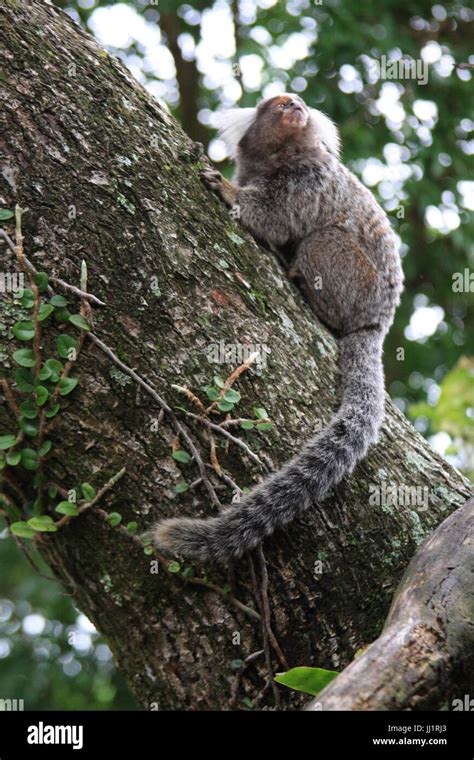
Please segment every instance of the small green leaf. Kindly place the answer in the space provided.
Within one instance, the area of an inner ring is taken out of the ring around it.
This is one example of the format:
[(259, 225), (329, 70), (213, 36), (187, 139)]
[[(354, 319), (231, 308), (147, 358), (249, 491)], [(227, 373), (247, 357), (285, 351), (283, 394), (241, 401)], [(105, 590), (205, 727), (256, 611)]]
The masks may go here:
[(38, 312), (38, 319), (39, 321), (43, 321), (45, 320), (53, 313), (54, 309), (52, 305), (50, 304), (42, 304), (39, 309)]
[(92, 500), (96, 495), (96, 490), (88, 483), (82, 483), (81, 485), (81, 489), (83, 496), (86, 501), (92, 501)]
[(19, 390), (23, 392), (28, 393), (32, 392), (34, 388), (34, 374), (28, 369), (23, 368), (15, 370), (15, 382)]
[(186, 464), (190, 462), (191, 458), (190, 454), (187, 451), (183, 450), (177, 450), (172, 452), (172, 457), (177, 461), (181, 463)]
[(34, 449), (24, 448), (21, 453), (21, 463), (24, 468), (28, 470), (33, 470), (37, 469), (38, 465), (38, 460), (37, 453)]
[(48, 495), (51, 499), (55, 499), (57, 495), (58, 491), (57, 487), (53, 486), (49, 486), (47, 490)]
[(57, 403), (51, 407), (47, 410), (45, 410), (45, 415), (48, 419), (54, 417), (60, 409), (60, 405), (61, 404)]
[(254, 704), (252, 700), (248, 697), (246, 697), (242, 699), (242, 703), (249, 709), (251, 710), (254, 708)]
[(29, 309), (33, 308), (35, 303), (35, 297), (34, 292), (30, 289), (25, 289), (21, 298), (20, 303), (24, 308)]
[(78, 314), (74, 314), (69, 317), (69, 322), (82, 330), (89, 331), (91, 329), (89, 325), (82, 315)]
[(10, 448), (15, 444), (16, 440), (16, 436), (12, 434), (8, 434), (6, 435), (0, 436), (0, 450), (6, 450)]
[(19, 321), (14, 324), (12, 328), (12, 333), (18, 340), (23, 341), (28, 341), (32, 340), (35, 334), (35, 329), (33, 321)]
[(52, 517), (48, 515), (44, 515), (36, 517), (30, 518), (27, 523), (28, 525), (36, 531), (43, 532), (54, 532), (58, 530), (57, 526), (55, 525)]
[(20, 410), (23, 416), (28, 419), (35, 419), (38, 415), (38, 410), (35, 404), (32, 400), (27, 400), (20, 405)]
[(68, 377), (60, 379), (59, 384), (60, 392), (59, 390), (61, 396), (65, 396), (72, 392), (78, 384), (78, 379)]
[(39, 407), (43, 406), (47, 401), (49, 397), (49, 393), (46, 387), (40, 385), (36, 387), (36, 402)]
[(59, 503), (55, 508), (55, 511), (61, 514), (69, 516), (75, 516), (79, 515), (79, 511), (77, 507), (74, 503), (64, 500)]
[(27, 522), (22, 521), (18, 521), (11, 524), (10, 529), (12, 533), (20, 538), (29, 539), (34, 538), (35, 532), (33, 528), (29, 526)]
[(48, 439), (43, 442), (39, 450), (39, 456), (42, 457), (46, 456), (50, 451), (52, 447), (52, 441)]
[(178, 494), (182, 493), (188, 490), (189, 489), (189, 485), (187, 482), (183, 481), (174, 486), (174, 492)]
[(27, 418), (21, 417), (19, 419), (19, 424), (20, 428), (27, 436), (32, 437), (36, 437), (39, 432), (39, 421), (31, 422)]
[(6, 458), (7, 465), (14, 466), (18, 465), (21, 459), (21, 451), (14, 451), (16, 452), (7, 453)]
[(113, 512), (108, 515), (108, 519), (109, 523), (112, 527), (116, 527), (120, 524), (122, 520), (122, 516), (118, 513), (117, 512)]
[(273, 423), (269, 421), (268, 422), (264, 422), (256, 424), (256, 429), (259, 431), (263, 432), (269, 430), (273, 428)]
[(215, 401), (219, 398), (219, 394), (217, 389), (214, 386), (208, 385), (206, 386), (205, 386), (204, 390), (207, 396), (211, 401)]
[(64, 359), (69, 359), (71, 349), (77, 350), (77, 340), (73, 337), (66, 334), (61, 334), (56, 340), (56, 345), (57, 351), (60, 357)]
[(66, 298), (60, 295), (56, 295), (51, 298), (50, 299), (50, 303), (53, 307), (62, 308), (66, 307), (68, 304), (68, 302)]
[(268, 420), (268, 415), (265, 409), (260, 407), (254, 407), (253, 410), (256, 418), (259, 419), (264, 420)]
[(56, 308), (54, 312), (54, 317), (55, 321), (62, 323), (68, 323), (71, 315), (68, 309), (64, 308)]
[(0, 221), (5, 221), (12, 218), (14, 216), (14, 212), (8, 209), (0, 209)]
[(154, 552), (154, 548), (151, 546), (146, 546), (144, 549), (144, 554), (147, 555), (152, 555)]
[(233, 389), (229, 387), (225, 392), (223, 396), (224, 400), (234, 404), (238, 403), (241, 399), (241, 394)]
[(316, 696), (335, 678), (340, 674), (337, 672), (319, 668), (305, 667), (296, 667), (275, 676), (275, 681), (290, 688)]
[(195, 575), (195, 571), (193, 567), (192, 566), (188, 566), (186, 567), (185, 567), (182, 573), (183, 577), (186, 578), (190, 578), (194, 576)]
[(50, 373), (49, 379), (50, 379), (52, 383), (57, 383), (62, 372), (64, 368), (62, 363), (55, 359), (50, 358), (45, 362), (44, 366)]
[(48, 277), (46, 273), (44, 272), (37, 272), (34, 277), (34, 280), (40, 292), (42, 292), (46, 290), (48, 286)]
[(138, 523), (134, 521), (132, 521), (128, 523), (126, 527), (129, 533), (133, 535), (137, 534), (138, 527)]
[(50, 369), (45, 365), (42, 366), (40, 370), (37, 376), (37, 377), (40, 381), (44, 381), (50, 378), (52, 373)]
[(168, 565), (168, 568), (167, 568), (170, 573), (177, 573), (181, 570), (179, 562), (173, 561)]
[(223, 400), (217, 404), (217, 408), (221, 411), (223, 412), (227, 412), (231, 411), (234, 407), (234, 404), (230, 402)]
[(253, 429), (254, 425), (254, 422), (250, 420), (244, 420), (241, 424), (241, 428), (245, 430), (249, 430)]
[(19, 349), (13, 353), (13, 359), (19, 366), (27, 368), (35, 366), (35, 357), (34, 353), (32, 349)]
[(222, 389), (224, 386), (224, 380), (219, 376), (214, 376), (213, 380), (214, 384), (217, 388)]
[(0, 450), (5, 451), (10, 448), (15, 444), (16, 440), (16, 435), (10, 433), (7, 435), (0, 435)]
[(232, 669), (237, 670), (242, 666), (243, 662), (243, 660), (241, 659), (236, 659), (231, 661), (230, 665)]

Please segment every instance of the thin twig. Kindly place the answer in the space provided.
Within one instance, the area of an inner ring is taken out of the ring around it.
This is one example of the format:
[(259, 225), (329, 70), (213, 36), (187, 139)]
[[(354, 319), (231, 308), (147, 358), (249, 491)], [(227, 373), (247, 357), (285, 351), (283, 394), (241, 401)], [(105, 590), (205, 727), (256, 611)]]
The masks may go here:
[(218, 585), (201, 578), (195, 578), (192, 577), (184, 579), (195, 585), (199, 585), (211, 589), (229, 601), (241, 611), (253, 619), (259, 621), (261, 618), (260, 614), (255, 610), (242, 603), (235, 597), (220, 587)]
[[(266, 679), (266, 681), (264, 685), (260, 691), (257, 695), (254, 700), (254, 705), (257, 706), (259, 705), (269, 689), (271, 688), (275, 692), (276, 687), (273, 675)], [(277, 706), (280, 706), (281, 702), (279, 692), (278, 694), (278, 699)]]
[(106, 303), (102, 301), (98, 298), (92, 294), (82, 290), (79, 288), (66, 282), (59, 278), (53, 276), (49, 276), (49, 280), (54, 283), (58, 285), (65, 290), (74, 293), (82, 299), (89, 301), (94, 304), (100, 306), (106, 306)]
[(227, 419), (217, 424), (222, 428), (232, 427), (241, 425), (244, 422), (249, 422), (256, 423), (256, 421), (249, 418), (235, 418), (233, 419)]
[(235, 678), (231, 693), (230, 706), (232, 708), (236, 707), (238, 702), (240, 689), (242, 678), (248, 666), (264, 653), (264, 649), (254, 652), (246, 657), (235, 674)]
[[(274, 685), (273, 674), (274, 676), (272, 664), (270, 646), (270, 641), (265, 616), (265, 612), (260, 591), (254, 564), (252, 556), (249, 554), (248, 558), (250, 573), (256, 601), (261, 614), (261, 630), (264, 650), (267, 673), (267, 680), (264, 689), (271, 680)], [(280, 701), (280, 696), (275, 684), (272, 688), (274, 696), (275, 704), (278, 705)]]
[(18, 539), (18, 537), (12, 534), (18, 547), (23, 553), (34, 572), (39, 576), (49, 581), (57, 582), (56, 578), (49, 576), (43, 573), (39, 568), (31, 555), (30, 556), (29, 550), (26, 544)]
[[(123, 477), (126, 472), (126, 468), (124, 467), (109, 479), (109, 480), (96, 494), (92, 500), (83, 504), (78, 508), (79, 514), (82, 514), (97, 504), (100, 499)], [(77, 516), (66, 515), (59, 520), (55, 524), (58, 529), (68, 523)]]
[(15, 400), (7, 380), (4, 378), (0, 378), (0, 384), (4, 390), (5, 396), (11, 408), (17, 417), (20, 417), (21, 413), (20, 409)]
[(202, 413), (206, 414), (206, 409), (204, 405), (198, 397), (191, 391), (187, 388), (176, 384), (172, 384), (171, 388), (175, 390), (182, 395), (186, 396)]
[(15, 245), (9, 235), (2, 229), (0, 229), (0, 235), (5, 241), (12, 252), (12, 253), (16, 255), (16, 250)]
[(259, 544), (256, 551), (259, 562), (259, 566), (261, 579), (261, 586), (260, 586), (263, 608), (263, 613), (270, 641), (275, 652), (280, 662), (285, 669), (288, 670), (289, 666), (271, 627), (271, 616), (270, 605), (268, 595), (268, 589), (269, 585), (266, 561), (261, 543)]
[[(231, 487), (233, 491), (240, 495), (244, 492), (238, 485), (228, 474), (221, 470), (220, 476), (219, 477)], [(213, 466), (207, 463), (206, 467), (214, 472)], [(193, 484), (189, 487), (192, 488)]]
[(214, 470), (219, 477), (222, 473), (222, 469), (218, 459), (217, 452), (217, 447), (215, 438), (211, 431), (209, 431), (210, 449), (210, 461)]
[(186, 412), (186, 416), (191, 417), (210, 429), (225, 437), (233, 443), (237, 445), (244, 450), (251, 459), (257, 464), (265, 469), (267, 468), (264, 463), (250, 448), (244, 441), (234, 436), (219, 425), (212, 422), (206, 418), (195, 414), (191, 412)]

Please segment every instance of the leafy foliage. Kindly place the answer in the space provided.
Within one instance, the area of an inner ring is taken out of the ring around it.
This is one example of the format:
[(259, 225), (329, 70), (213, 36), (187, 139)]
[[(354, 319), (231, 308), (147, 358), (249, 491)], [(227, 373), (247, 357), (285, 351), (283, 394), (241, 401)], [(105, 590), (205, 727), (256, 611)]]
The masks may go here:
[(453, 369), (447, 373), (441, 383), (439, 400), (434, 406), (425, 402), (421, 402), (410, 407), (410, 414), (415, 418), (425, 418), (429, 421), (431, 430), (435, 433), (444, 432), (450, 435), (453, 442), (446, 452), (447, 455), (461, 456), (464, 471), (474, 480), (474, 360), (462, 356)]

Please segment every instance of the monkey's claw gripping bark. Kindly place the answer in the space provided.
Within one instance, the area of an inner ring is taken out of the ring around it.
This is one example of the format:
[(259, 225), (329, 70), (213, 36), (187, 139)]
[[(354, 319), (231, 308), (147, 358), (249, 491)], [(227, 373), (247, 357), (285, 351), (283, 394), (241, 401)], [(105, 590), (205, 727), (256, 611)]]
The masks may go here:
[(219, 171), (211, 168), (207, 168), (200, 173), (200, 177), (202, 181), (208, 189), (215, 191), (222, 187), (222, 183), (223, 177)]

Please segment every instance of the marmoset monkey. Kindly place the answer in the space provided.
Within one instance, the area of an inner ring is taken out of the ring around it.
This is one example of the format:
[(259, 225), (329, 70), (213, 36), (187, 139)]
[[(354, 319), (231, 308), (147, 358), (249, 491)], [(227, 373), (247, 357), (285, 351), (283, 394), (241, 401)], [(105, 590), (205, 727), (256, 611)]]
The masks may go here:
[(384, 414), (384, 384), (381, 349), (403, 289), (403, 276), (396, 240), (387, 217), (369, 190), (339, 161), (339, 133), (330, 119), (318, 110), (308, 108), (298, 96), (286, 94), (263, 100), (256, 108), (232, 109), (223, 117), (220, 131), (232, 157), (236, 159), (235, 183), (228, 182), (217, 170), (205, 170), (202, 181), (228, 205), (237, 209), (243, 226), (286, 259), (290, 277), (296, 279), (314, 312), (339, 338), (342, 406), (327, 428), (310, 440), (302, 451), (276, 473), (254, 488), (243, 500), (208, 519), (177, 518), (162, 521), (155, 527), (154, 536), (158, 548), (202, 560), (213, 559), (222, 562), (239, 556), (322, 500), (329, 489), (351, 472), (377, 438)]

